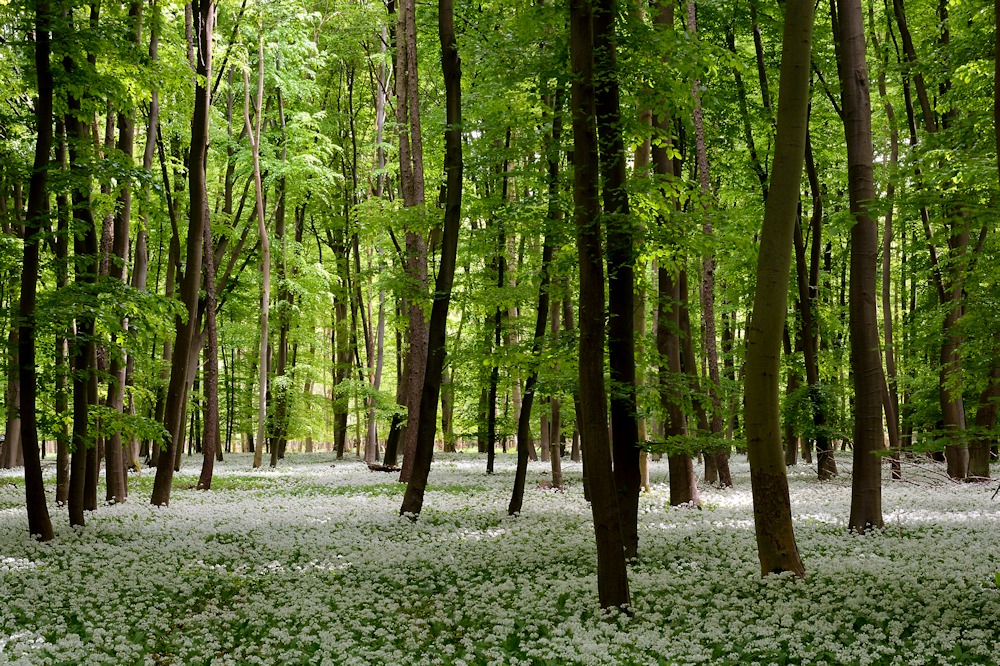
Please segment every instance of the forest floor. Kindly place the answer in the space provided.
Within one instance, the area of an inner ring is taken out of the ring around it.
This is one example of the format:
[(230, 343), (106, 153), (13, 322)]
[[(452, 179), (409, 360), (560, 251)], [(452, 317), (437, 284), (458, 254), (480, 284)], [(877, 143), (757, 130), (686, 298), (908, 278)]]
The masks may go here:
[[(506, 517), (514, 458), (499, 455), (496, 475), (487, 476), (482, 455), (437, 455), (423, 512), (415, 524), (397, 515), (403, 491), (394, 474), (370, 472), (360, 460), (335, 461), (329, 454), (292, 454), (275, 469), (251, 470), (251, 457), (231, 454), (217, 467), (212, 492), (194, 491), (198, 464), (186, 458), (167, 509), (148, 505), (153, 474), (130, 475), (130, 501), (88, 514), (85, 530), (70, 529), (64, 509), (50, 505), (57, 538), (43, 545), (27, 537), (21, 470), (0, 472), (0, 663), (49, 664), (741, 664), (1000, 664), (1000, 498), (990, 499), (997, 484), (952, 484), (930, 463), (906, 465), (907, 481), (883, 483), (884, 530), (861, 537), (846, 532), (850, 495), (849, 459), (840, 460), (843, 476), (820, 484), (809, 466), (790, 468), (796, 535), (809, 578), (759, 577), (747, 465), (740, 454), (733, 458), (735, 489), (702, 488), (703, 509), (669, 507), (666, 461), (651, 464), (652, 491), (640, 499), (640, 558), (629, 568), (634, 616), (603, 616), (597, 605), (594, 538), (578, 465), (565, 461), (566, 492), (546, 491), (547, 463), (531, 463), (523, 515)], [(50, 497), (55, 484), (50, 465), (45, 477)]]

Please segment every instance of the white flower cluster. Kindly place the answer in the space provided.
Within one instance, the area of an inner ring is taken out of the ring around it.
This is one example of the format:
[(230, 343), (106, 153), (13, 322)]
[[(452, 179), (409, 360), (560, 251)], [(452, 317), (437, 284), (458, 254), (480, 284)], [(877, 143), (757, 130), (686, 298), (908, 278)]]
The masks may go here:
[(0, 663), (51, 664), (567, 664), (1000, 664), (1000, 594), (996, 582), (1000, 544), (1000, 501), (991, 501), (992, 489), (973, 484), (914, 485), (884, 481), (885, 529), (862, 537), (848, 533), (849, 479), (818, 483), (807, 468), (792, 469), (790, 480), (796, 535), (809, 577), (759, 577), (747, 465), (734, 458), (735, 490), (702, 489), (703, 509), (669, 507), (666, 462), (650, 464), (655, 489), (640, 499), (640, 556), (630, 569), (633, 616), (601, 613), (596, 595), (596, 549), (578, 464), (564, 463), (568, 491), (556, 494), (536, 488), (547, 473), (546, 463), (531, 463), (523, 511), (517, 519), (506, 516), (514, 460), (499, 456), (496, 475), (485, 476), (483, 459), (465, 454), (437, 455), (421, 516), (415, 523), (398, 515), (403, 488), (393, 476), (371, 473), (362, 462), (334, 461), (326, 454), (291, 455), (280, 469), (251, 470), (248, 457), (233, 454), (216, 467), (216, 491), (196, 492), (191, 472), (179, 477), (168, 509), (148, 506), (150, 474), (134, 479), (129, 501), (91, 513), (84, 531), (69, 529), (63, 510), (52, 507), (57, 539), (42, 545), (28, 538), (17, 471), (0, 472)]

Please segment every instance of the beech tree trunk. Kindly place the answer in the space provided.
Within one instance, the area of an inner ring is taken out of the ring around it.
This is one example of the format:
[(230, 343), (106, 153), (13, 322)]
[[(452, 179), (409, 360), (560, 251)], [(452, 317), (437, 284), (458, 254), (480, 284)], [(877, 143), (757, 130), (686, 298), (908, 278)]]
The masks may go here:
[[(675, 445), (687, 433), (681, 390), (682, 374), (680, 333), (681, 329), (681, 316), (680, 265), (667, 265), (662, 259), (658, 267), (658, 283), (659, 297), (657, 311), (656, 342), (661, 361), (659, 373), (660, 401), (664, 414), (664, 440)], [(701, 504), (692, 458), (687, 452), (668, 453), (670, 500), (672, 506)], [(676, 177), (678, 168), (671, 155), (672, 118), (667, 112), (654, 120), (662, 139), (651, 148), (655, 174), (663, 178)], [(674, 22), (674, 5), (669, 2), (661, 2), (654, 22), (662, 29), (670, 29)], [(660, 223), (665, 224), (666, 220), (661, 218)], [(677, 206), (678, 202), (674, 200), (672, 205)]]
[(766, 203), (759, 249), (753, 307), (747, 333), (745, 400), (745, 421), (754, 505), (755, 530), (762, 575), (788, 571), (804, 577), (805, 570), (798, 554), (792, 523), (788, 485), (782, 449), (779, 404), (779, 376), (781, 341), (786, 309), (794, 226), (797, 217), (798, 195), (804, 158), (809, 98), (810, 61), (814, 4), (809, 0), (787, 0), (785, 7), (775, 149), (771, 173), (772, 186)]
[[(626, 557), (637, 557), (638, 539), (637, 523), (640, 482), (637, 412), (635, 382), (635, 347), (633, 326), (634, 302), (634, 223), (630, 213), (627, 189), (625, 155), (618, 81), (615, 28), (616, 0), (595, 0), (593, 16), (597, 124), (599, 139), (599, 150), (607, 250), (609, 309), (608, 340), (610, 368), (610, 412), (613, 435), (612, 445), (614, 478)], [(557, 436), (549, 436), (553, 456), (558, 456)]]
[(53, 75), (50, 62), (50, 35), (54, 21), (48, 0), (38, 0), (35, 4), (34, 56), (38, 90), (34, 105), (37, 132), (32, 171), (30, 176), (25, 225), (19, 309), (18, 370), (21, 387), (21, 445), (23, 450), (26, 508), (29, 534), (39, 541), (50, 541), (54, 536), (47, 505), (41, 466), (37, 427), (36, 407), (37, 385), (35, 329), (40, 233), (48, 224), (47, 219), (49, 195), (47, 186), (53, 140)]
[(456, 262), (461, 213), (463, 167), (462, 148), (461, 85), (461, 67), (455, 35), (452, 0), (438, 0), (438, 21), (442, 58), (442, 69), (446, 92), (445, 166), (446, 182), (445, 212), (441, 251), (429, 329), (428, 358), (420, 404), (419, 432), (413, 456), (412, 470), (399, 514), (414, 517), (420, 513), (432, 458), (437, 425), (437, 411), (446, 349), (448, 313)]
[[(415, 0), (401, 0), (397, 11), (396, 96), (396, 117), (399, 130), (400, 183), (404, 207), (422, 209), (425, 203), (425, 190), (422, 155), (421, 122), (419, 108)], [(427, 244), (422, 234), (409, 227), (406, 232), (405, 247), (405, 271), (410, 284), (406, 301), (408, 305), (408, 323), (407, 382), (405, 387), (406, 427), (402, 434), (403, 464), (399, 481), (408, 482), (412, 472), (414, 452), (418, 436), (420, 409), (428, 357), (428, 327), (423, 307), (428, 285)]]
[(189, 372), (192, 356), (197, 357), (199, 347), (195, 345), (197, 335), (199, 296), (201, 282), (204, 247), (204, 229), (209, 223), (206, 174), (208, 138), (211, 102), (207, 82), (211, 79), (212, 39), (215, 13), (213, 0), (195, 0), (198, 52), (194, 110), (192, 115), (189, 178), (190, 212), (185, 269), (181, 282), (181, 298), (188, 316), (176, 318), (176, 333), (164, 414), (164, 426), (167, 431), (167, 439), (156, 474), (151, 499), (153, 505), (168, 505), (175, 460), (179, 450), (184, 424), (184, 416), (187, 397)]
[(604, 332), (604, 283), (598, 185), (599, 166), (595, 106), (593, 8), (590, 0), (570, 0), (570, 49), (573, 75), (572, 106), (574, 146), (574, 217), (576, 222), (580, 277), (579, 322), (579, 377), (580, 409), (578, 415), (597, 546), (597, 574), (599, 602), (602, 608), (621, 608), (627, 611), (630, 600), (623, 536), (611, 460), (603, 366)]
[[(559, 204), (559, 159), (562, 124), (560, 90), (552, 98), (552, 127), (547, 158), (548, 192), (548, 224), (543, 243), (535, 326), (531, 349), (533, 357), (537, 358), (542, 349), (549, 307), (551, 278), (550, 269), (554, 248), (554, 237), (557, 226), (562, 222), (562, 214)], [(537, 366), (532, 365), (526, 380), (517, 427), (517, 462), (514, 485), (508, 509), (508, 515), (518, 515), (522, 507), (526, 475), (531, 446), (531, 416), (537, 381)]]

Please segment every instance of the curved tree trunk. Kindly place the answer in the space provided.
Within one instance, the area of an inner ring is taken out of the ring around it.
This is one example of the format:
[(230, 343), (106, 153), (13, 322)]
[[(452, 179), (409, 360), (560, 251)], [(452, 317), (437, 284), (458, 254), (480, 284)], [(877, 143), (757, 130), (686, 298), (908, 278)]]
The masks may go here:
[[(532, 342), (532, 356), (536, 358), (542, 349), (549, 307), (551, 278), (550, 269), (553, 253), (555, 227), (561, 222), (562, 214), (558, 203), (559, 187), (559, 154), (562, 128), (560, 91), (557, 91), (552, 101), (552, 133), (548, 148), (547, 165), (549, 202), (547, 226), (543, 246), (534, 335)], [(526, 380), (517, 427), (517, 462), (514, 485), (508, 509), (508, 515), (519, 515), (522, 505), (527, 468), (531, 445), (531, 415), (537, 380), (537, 367), (533, 365)]]
[(771, 190), (766, 203), (757, 266), (753, 308), (747, 332), (745, 402), (745, 421), (754, 505), (755, 530), (762, 575), (788, 571), (804, 577), (806, 571), (799, 557), (792, 526), (789, 493), (781, 443), (778, 383), (781, 341), (786, 309), (794, 226), (797, 215), (799, 184), (801, 179), (808, 117), (810, 61), (814, 4), (809, 0), (787, 0), (785, 8), (775, 150), (771, 172)]
[(181, 298), (186, 310), (186, 317), (177, 317), (176, 332), (164, 413), (164, 426), (167, 432), (167, 442), (158, 464), (151, 499), (153, 505), (168, 505), (174, 468), (172, 463), (178, 454), (184, 425), (184, 415), (189, 385), (188, 379), (192, 356), (196, 358), (199, 349), (196, 345), (199, 297), (201, 282), (204, 245), (204, 228), (209, 222), (206, 175), (208, 138), (211, 100), (207, 84), (211, 77), (212, 45), (215, 12), (213, 0), (197, 0), (195, 6), (198, 19), (198, 74), (191, 130), (191, 156), (189, 169), (190, 219), (187, 241), (186, 268), (181, 281)]

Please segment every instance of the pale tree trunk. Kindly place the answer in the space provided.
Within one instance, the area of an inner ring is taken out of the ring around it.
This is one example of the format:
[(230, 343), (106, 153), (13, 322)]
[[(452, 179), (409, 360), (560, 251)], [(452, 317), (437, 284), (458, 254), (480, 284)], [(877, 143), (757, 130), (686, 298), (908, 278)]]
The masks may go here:
[(263, 35), (258, 38), (258, 63), (256, 97), (253, 104), (254, 116), (252, 121), (250, 114), (251, 106), (249, 73), (244, 70), (244, 117), (245, 131), (249, 138), (252, 158), (256, 217), (261, 250), (260, 268), (262, 285), (261, 292), (259, 363), (257, 426), (256, 431), (253, 468), (262, 466), (264, 445), (266, 433), (268, 381), (268, 372), (270, 364), (268, 335), (269, 331), (270, 273), (271, 256), (269, 238), (265, 218), (260, 161), (260, 142), (263, 106), (263, 94), (264, 80), (263, 76), (264, 58)]
[(599, 601), (602, 608), (629, 608), (630, 597), (620, 514), (618, 510), (610, 449), (603, 367), (604, 331), (604, 276), (602, 256), (598, 183), (598, 150), (595, 118), (593, 9), (589, 0), (570, 0), (570, 49), (573, 74), (572, 107), (574, 146), (574, 215), (576, 223), (580, 278), (579, 357), (580, 409), (577, 413), (586, 463), (586, 473), (597, 545), (597, 577)]
[(788, 485), (782, 449), (778, 383), (782, 332), (787, 304), (793, 234), (799, 200), (799, 188), (804, 158), (809, 98), (810, 60), (814, 4), (809, 0), (787, 0), (785, 8), (775, 148), (770, 183), (783, 185), (772, 188), (766, 203), (757, 266), (753, 308), (747, 332), (745, 403), (745, 422), (754, 506), (755, 530), (762, 575), (787, 571), (803, 577), (806, 571), (799, 557), (793, 531)]

